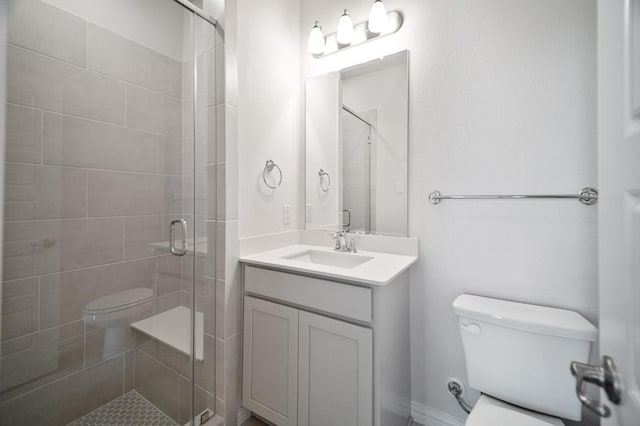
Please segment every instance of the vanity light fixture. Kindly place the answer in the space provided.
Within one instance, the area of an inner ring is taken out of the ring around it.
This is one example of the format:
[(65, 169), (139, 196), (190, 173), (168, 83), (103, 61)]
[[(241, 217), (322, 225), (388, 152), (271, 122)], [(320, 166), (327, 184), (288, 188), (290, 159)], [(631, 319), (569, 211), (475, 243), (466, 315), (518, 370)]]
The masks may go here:
[(343, 14), (340, 19), (338, 24), (337, 35), (337, 42), (342, 45), (350, 45), (353, 39), (354, 31), (353, 22), (349, 14), (347, 9), (345, 9)]
[(359, 45), (368, 41), (387, 36), (396, 32), (401, 28), (403, 21), (402, 13), (395, 11), (387, 12), (382, 0), (376, 0), (372, 6), (369, 17), (369, 21), (360, 22), (354, 25), (347, 9), (345, 9), (343, 14), (339, 20), (337, 32), (325, 36), (317, 20), (309, 35), (308, 50), (314, 57), (319, 58)]
[(324, 53), (325, 45), (325, 40), (324, 35), (318, 21), (315, 21), (315, 24), (311, 30), (309, 37), (308, 44), (308, 48), (309, 52), (315, 55), (320, 55)]
[(372, 33), (378, 34), (382, 32), (387, 28), (388, 22), (387, 10), (382, 1), (383, 0), (376, 0), (372, 6), (370, 10), (369, 18), (368, 23), (368, 30)]

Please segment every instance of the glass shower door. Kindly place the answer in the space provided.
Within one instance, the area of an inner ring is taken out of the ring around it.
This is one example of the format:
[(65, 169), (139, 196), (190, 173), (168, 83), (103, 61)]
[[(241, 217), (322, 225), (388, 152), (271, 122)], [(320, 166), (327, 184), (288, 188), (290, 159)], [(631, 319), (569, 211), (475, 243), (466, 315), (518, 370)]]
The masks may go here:
[(215, 67), (209, 62), (217, 42), (215, 27), (174, 0), (129, 1), (3, 0), (1, 85), (6, 85), (4, 129), (4, 190), (2, 307), (0, 329), (0, 425), (29, 424), (124, 424), (185, 425), (201, 412), (215, 409), (214, 287), (212, 239), (207, 240), (207, 169), (209, 93)]

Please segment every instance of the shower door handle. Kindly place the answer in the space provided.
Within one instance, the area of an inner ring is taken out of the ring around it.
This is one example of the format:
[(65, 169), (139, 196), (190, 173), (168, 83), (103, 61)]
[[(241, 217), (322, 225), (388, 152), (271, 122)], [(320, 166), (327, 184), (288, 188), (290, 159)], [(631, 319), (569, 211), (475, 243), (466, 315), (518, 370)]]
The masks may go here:
[[(170, 222), (169, 237), (169, 241), (170, 251), (172, 255), (178, 256), (182, 256), (186, 255), (187, 251), (187, 222), (183, 219), (174, 219)], [(181, 248), (176, 250), (175, 243), (175, 228), (178, 223), (181, 224), (182, 230), (182, 235)]]

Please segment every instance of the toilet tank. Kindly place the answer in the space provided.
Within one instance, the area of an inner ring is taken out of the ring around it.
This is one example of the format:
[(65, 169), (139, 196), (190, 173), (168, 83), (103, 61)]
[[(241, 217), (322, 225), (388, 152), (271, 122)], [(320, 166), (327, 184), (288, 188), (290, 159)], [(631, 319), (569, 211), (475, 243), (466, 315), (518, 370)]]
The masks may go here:
[(453, 308), (459, 319), (459, 327), (464, 348), (469, 386), (481, 392), (510, 403), (532, 410), (572, 420), (581, 420), (581, 405), (576, 395), (576, 383), (570, 371), (571, 361), (588, 362), (590, 346), (597, 338), (597, 329), (581, 315), (572, 311), (464, 294), (457, 297), (453, 303)]

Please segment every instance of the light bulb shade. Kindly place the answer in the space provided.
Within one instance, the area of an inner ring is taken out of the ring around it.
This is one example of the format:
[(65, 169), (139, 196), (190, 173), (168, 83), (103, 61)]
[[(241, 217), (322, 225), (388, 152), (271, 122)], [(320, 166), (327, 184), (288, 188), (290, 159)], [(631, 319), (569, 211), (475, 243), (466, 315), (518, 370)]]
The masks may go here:
[(347, 10), (345, 10), (339, 21), (338, 25), (337, 36), (337, 42), (343, 45), (347, 45), (351, 44), (354, 34), (354, 29), (352, 20)]
[(311, 30), (308, 41), (308, 48), (309, 52), (315, 55), (319, 55), (324, 53), (325, 45), (325, 40), (324, 35), (320, 26), (317, 20), (315, 24)]
[(368, 30), (372, 33), (381, 33), (386, 29), (388, 24), (388, 20), (387, 11), (382, 1), (383, 0), (376, 0), (370, 9), (370, 13), (368, 23)]

